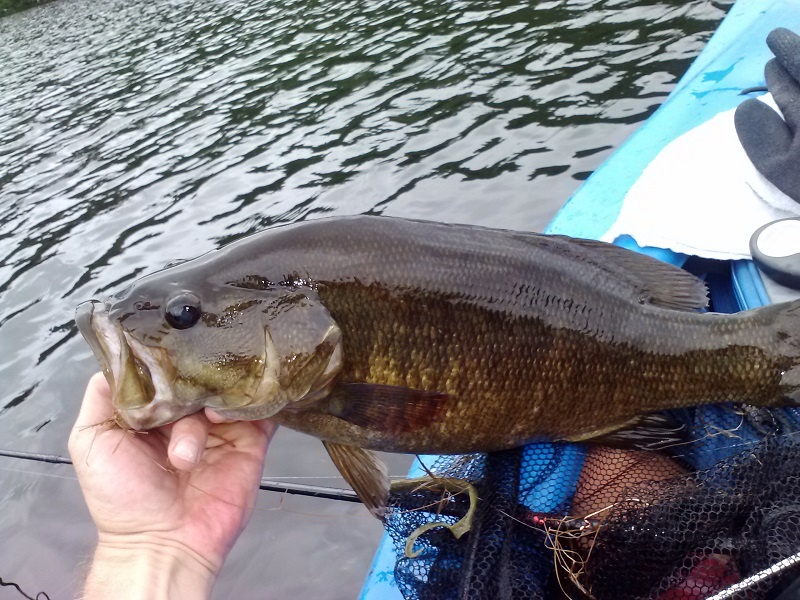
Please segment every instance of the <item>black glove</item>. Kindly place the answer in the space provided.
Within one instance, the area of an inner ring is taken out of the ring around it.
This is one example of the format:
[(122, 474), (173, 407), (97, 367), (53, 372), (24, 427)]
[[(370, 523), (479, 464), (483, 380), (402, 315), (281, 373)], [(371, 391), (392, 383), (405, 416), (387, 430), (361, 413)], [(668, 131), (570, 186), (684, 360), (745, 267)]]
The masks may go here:
[(776, 57), (768, 62), (765, 68), (767, 86), (783, 115), (784, 119), (768, 106), (756, 99), (747, 100), (735, 110), (735, 126), (740, 141), (747, 155), (758, 171), (781, 191), (796, 201), (800, 203), (800, 36), (784, 28), (776, 28), (767, 37), (767, 45)]

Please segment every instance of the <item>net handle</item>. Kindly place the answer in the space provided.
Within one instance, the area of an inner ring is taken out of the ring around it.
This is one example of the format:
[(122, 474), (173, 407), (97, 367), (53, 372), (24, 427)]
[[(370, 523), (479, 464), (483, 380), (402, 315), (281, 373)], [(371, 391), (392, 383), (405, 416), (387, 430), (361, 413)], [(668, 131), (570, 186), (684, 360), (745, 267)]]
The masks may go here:
[(747, 591), (749, 587), (779, 574), (784, 570), (794, 566), (800, 564), (800, 552), (786, 558), (763, 570), (738, 582), (706, 599), (709, 600), (728, 600), (732, 598), (740, 592)]

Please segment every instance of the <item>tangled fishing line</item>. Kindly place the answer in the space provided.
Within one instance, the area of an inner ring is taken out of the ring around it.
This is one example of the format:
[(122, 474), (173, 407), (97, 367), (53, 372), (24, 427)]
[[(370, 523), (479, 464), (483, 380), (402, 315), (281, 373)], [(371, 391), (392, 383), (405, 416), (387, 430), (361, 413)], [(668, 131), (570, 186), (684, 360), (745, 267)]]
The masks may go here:
[(421, 488), (393, 496), (387, 529), (397, 548), (398, 559), (394, 574), (399, 588), (406, 599), (592, 598), (598, 600), (775, 599), (800, 576), (800, 412), (796, 409), (760, 410), (754, 415), (731, 408), (706, 407), (682, 411), (677, 416), (690, 428), (693, 441), (662, 452), (546, 444), (475, 457), (468, 461), (443, 458), (432, 468), (436, 473), (473, 482), (480, 498), (472, 530), (457, 541), (445, 528), (431, 528), (415, 540), (416, 558), (405, 553), (407, 538), (428, 522), (455, 522), (464, 515), (470, 502), (462, 495), (443, 496), (434, 490)]
[(34, 598), (25, 593), (17, 583), (3, 580), (0, 576), (0, 587), (12, 587), (24, 597), (28, 600), (50, 600), (49, 596), (44, 592), (39, 592)]

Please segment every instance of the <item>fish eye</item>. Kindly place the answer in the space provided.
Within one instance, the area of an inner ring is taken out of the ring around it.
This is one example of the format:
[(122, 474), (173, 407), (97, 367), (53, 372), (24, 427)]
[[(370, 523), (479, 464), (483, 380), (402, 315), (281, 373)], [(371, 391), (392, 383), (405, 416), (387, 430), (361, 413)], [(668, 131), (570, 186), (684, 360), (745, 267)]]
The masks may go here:
[(180, 330), (189, 328), (195, 325), (199, 320), (202, 313), (199, 299), (194, 294), (188, 293), (181, 293), (171, 298), (167, 303), (165, 311), (165, 318), (168, 324), (172, 327)]

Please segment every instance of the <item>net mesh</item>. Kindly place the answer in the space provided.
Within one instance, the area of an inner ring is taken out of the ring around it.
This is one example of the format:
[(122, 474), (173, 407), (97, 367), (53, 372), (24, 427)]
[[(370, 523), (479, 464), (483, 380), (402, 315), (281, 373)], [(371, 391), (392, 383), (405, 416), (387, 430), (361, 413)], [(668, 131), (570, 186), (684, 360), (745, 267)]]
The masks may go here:
[(723, 406), (676, 411), (674, 415), (690, 429), (692, 442), (657, 452), (564, 444), (538, 444), (495, 454), (439, 459), (431, 472), (472, 481), (480, 497), (472, 529), (458, 541), (446, 528), (434, 528), (420, 536), (415, 545), (416, 558), (405, 557), (406, 540), (418, 526), (435, 521), (456, 522), (470, 505), (466, 494), (446, 494), (433, 487), (392, 495), (392, 510), (386, 524), (399, 556), (394, 576), (405, 599), (572, 598), (681, 600), (711, 598), (783, 599), (800, 597), (800, 592), (786, 590), (800, 575), (800, 500), (800, 411), (793, 409), (768, 410)]

